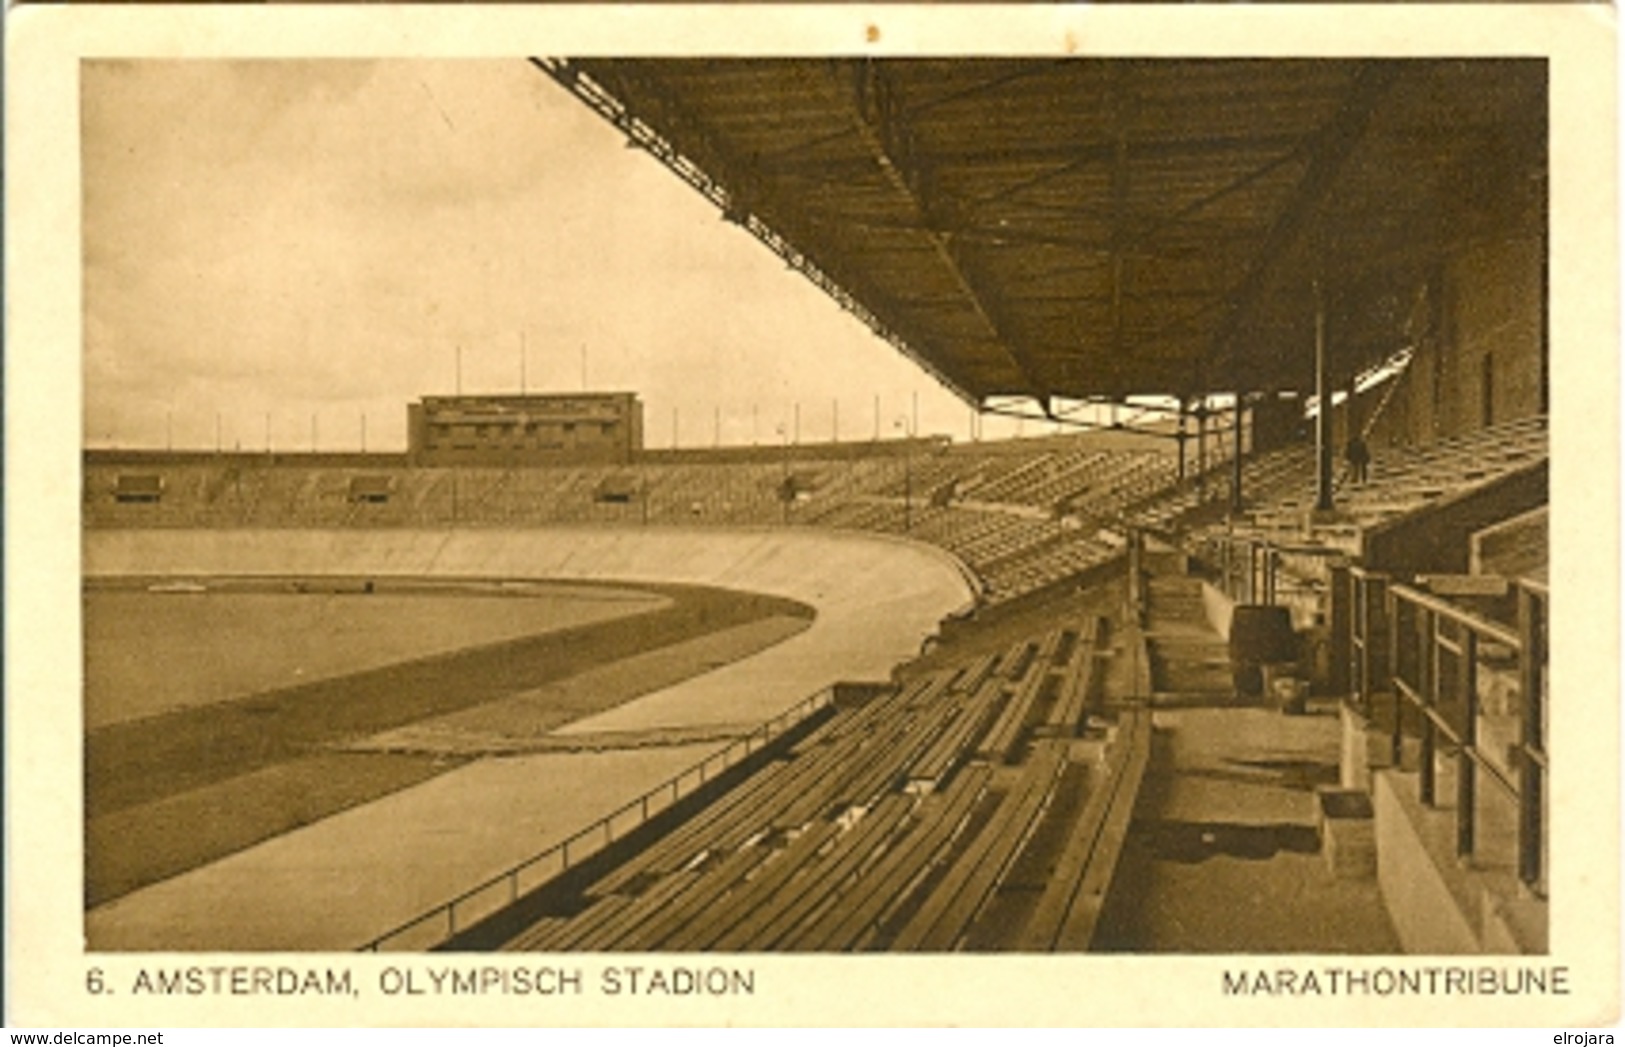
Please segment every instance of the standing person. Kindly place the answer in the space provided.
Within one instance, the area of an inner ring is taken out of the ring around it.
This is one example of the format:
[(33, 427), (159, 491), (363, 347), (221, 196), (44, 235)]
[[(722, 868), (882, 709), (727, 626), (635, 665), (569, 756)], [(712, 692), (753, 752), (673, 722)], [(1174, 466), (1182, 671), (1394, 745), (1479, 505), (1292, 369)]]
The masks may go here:
[(1354, 485), (1366, 484), (1371, 456), (1370, 451), (1361, 434), (1355, 433), (1349, 440), (1345, 449), (1345, 457), (1348, 466), (1347, 479)]

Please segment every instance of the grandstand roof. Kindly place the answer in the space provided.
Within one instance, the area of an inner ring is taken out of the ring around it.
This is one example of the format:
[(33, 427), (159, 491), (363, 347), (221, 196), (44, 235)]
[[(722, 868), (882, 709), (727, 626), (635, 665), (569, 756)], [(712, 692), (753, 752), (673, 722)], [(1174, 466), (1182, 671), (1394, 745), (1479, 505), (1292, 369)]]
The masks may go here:
[(1536, 60), (1425, 60), (793, 59), (575, 60), (540, 58), (533, 61), (801, 272), (968, 401), (1030, 396), (1060, 412), (1068, 401), (1312, 387), (1313, 280), (1326, 289), (1333, 343), (1347, 372), (1402, 347), (1415, 320), (1417, 282), (1436, 266), (1443, 245), (1472, 240), (1497, 212), (1544, 215), (1546, 156), (1546, 65)]

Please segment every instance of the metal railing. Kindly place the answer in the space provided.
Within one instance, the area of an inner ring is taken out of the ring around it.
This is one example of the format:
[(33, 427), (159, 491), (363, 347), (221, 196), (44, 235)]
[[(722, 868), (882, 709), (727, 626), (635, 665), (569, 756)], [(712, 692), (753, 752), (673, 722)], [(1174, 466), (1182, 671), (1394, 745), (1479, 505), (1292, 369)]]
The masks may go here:
[(1275, 604), (1284, 596), (1292, 594), (1322, 593), (1323, 587), (1303, 573), (1282, 569), (1293, 558), (1321, 561), (1329, 579), (1348, 559), (1348, 552), (1331, 546), (1283, 543), (1252, 535), (1214, 534), (1203, 538), (1202, 558), (1218, 573), (1219, 588), (1236, 603)]
[[(1408, 739), (1414, 747), (1420, 801), (1430, 809), (1445, 806), (1441, 793), (1454, 792), (1455, 851), (1465, 861), (1479, 856), (1488, 801), (1478, 786), (1487, 782), (1516, 807), (1515, 846), (1518, 878), (1537, 896), (1546, 896), (1548, 863), (1547, 645), (1548, 589), (1541, 583), (1521, 579), (1512, 585), (1518, 613), (1515, 627), (1498, 622), (1382, 574), (1355, 567), (1346, 572), (1350, 613), (1349, 675), (1351, 704), (1388, 731), (1391, 764), (1404, 767)], [(1486, 674), (1499, 671), (1505, 685), (1511, 661), (1516, 661), (1515, 709), (1485, 709)], [(1453, 772), (1454, 786), (1441, 788), (1441, 767)], [(1511, 738), (1496, 737), (1513, 727)]]
[(798, 702), (706, 758), (564, 839), (365, 943), (358, 952), (425, 951), (443, 943), (507, 907), (613, 844), (766, 746), (822, 708), (834, 703), (834, 687), (828, 687)]
[(1369, 720), (1375, 713), (1379, 697), (1391, 699), (1388, 637), (1389, 633), (1388, 591), (1389, 575), (1355, 565), (1349, 567), (1346, 577), (1350, 612), (1349, 669), (1349, 703)]

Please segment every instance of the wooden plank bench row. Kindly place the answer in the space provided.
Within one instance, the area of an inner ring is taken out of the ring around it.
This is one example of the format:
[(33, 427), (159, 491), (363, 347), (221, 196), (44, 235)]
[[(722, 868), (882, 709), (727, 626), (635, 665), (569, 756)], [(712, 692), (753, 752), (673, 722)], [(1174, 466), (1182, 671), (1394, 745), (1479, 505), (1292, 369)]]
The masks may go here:
[(932, 791), (940, 789), (942, 784), (962, 761), (971, 754), (984, 736), (1001, 707), (1004, 685), (1000, 679), (986, 679), (974, 694), (965, 699), (956, 719), (916, 763), (910, 776), (910, 786), (919, 791)]
[(925, 904), (897, 935), (892, 947), (906, 951), (949, 951), (958, 943), (964, 931), (988, 898), (1028, 837), (1065, 762), (1059, 747), (1043, 746), (1036, 750), (1030, 763), (1000, 803), (992, 818), (959, 856)]
[(977, 802), (984, 796), (991, 769), (981, 764), (958, 776), (947, 791), (925, 798), (917, 809), (917, 822), (909, 834), (846, 892), (850, 903), (830, 909), (817, 923), (798, 929), (784, 941), (787, 948), (806, 951), (860, 949), (886, 919), (897, 912), (959, 834)]
[[(770, 896), (764, 891), (777, 891), (787, 877), (796, 872), (795, 863), (786, 860), (778, 870), (778, 875), (771, 881), (766, 881), (753, 887), (751, 893), (730, 900), (730, 908), (737, 904), (748, 909), (755, 907)], [(686, 935), (683, 948), (706, 948), (717, 941), (717, 935)], [(981, 782), (985, 782), (985, 774), (968, 779), (967, 789), (972, 789), (972, 796), (981, 790)], [(900, 803), (900, 798), (888, 797), (876, 806), (876, 810), (881, 810), (881, 805)], [(883, 767), (874, 777), (878, 779), (890, 773)], [(939, 805), (923, 805), (923, 810), (929, 811), (939, 807)], [(923, 832), (923, 836), (933, 839), (929, 834), (934, 831), (934, 827)], [(798, 927), (790, 924), (790, 932), (795, 933)], [(952, 828), (957, 825), (957, 818), (948, 827)], [(957, 808), (951, 808), (951, 815), (957, 814)], [(866, 820), (875, 818), (873, 812)], [(740, 936), (750, 932), (739, 932)], [(996, 680), (993, 687), (996, 689)]]
[(694, 920), (703, 918), (717, 900), (740, 883), (767, 860), (771, 848), (752, 846), (735, 852), (712, 868), (705, 870), (691, 888), (649, 909), (646, 918), (640, 922), (609, 928), (605, 934), (584, 943), (587, 947), (608, 950), (646, 949), (658, 947), (669, 935)]
[[(546, 917), (507, 945), (518, 949), (846, 948), (869, 939), (943, 860), (993, 776), (988, 765), (959, 766), (998, 733), (992, 756), (1010, 759), (1045, 682), (1086, 675), (1093, 658), (1093, 622), (1086, 621), (1070, 635), (1063, 627), (921, 678), (852, 710), (841, 710), (793, 747), (788, 756), (769, 765), (588, 889), (593, 902), (574, 918)], [(904, 928), (939, 949), (945, 935), (951, 946), (996, 885), (1046, 803), (1061, 757), (1045, 747), (1000, 800), (996, 816), (953, 864), (925, 909), (934, 914), (921, 932)], [(932, 785), (925, 799), (897, 789), (923, 778)], [(1056, 672), (1057, 651), (1069, 639), (1072, 657)], [(850, 810), (863, 815), (847, 828), (839, 818)]]
[(814, 861), (804, 863), (800, 875), (793, 875), (771, 899), (771, 904), (760, 907), (718, 941), (717, 947), (726, 951), (770, 949), (801, 922), (811, 917), (827, 903), (842, 882), (862, 868), (873, 856), (875, 848), (893, 831), (912, 806), (912, 798), (900, 794), (888, 797), (882, 801), (852, 828), (836, 837), (831, 847)]
[(1091, 617), (1081, 626), (1070, 660), (1065, 669), (1061, 689), (1046, 718), (1046, 723), (1062, 737), (1076, 737), (1085, 720), (1093, 691), (1096, 686), (1100, 670), (1098, 640), (1105, 634), (1101, 619)]
[(993, 672), (1000, 661), (1000, 652), (989, 652), (976, 657), (962, 672), (956, 682), (956, 688), (965, 693), (975, 693)]
[(797, 873), (842, 830), (835, 822), (824, 821), (815, 824), (800, 834), (762, 867), (756, 876), (738, 887), (715, 911), (676, 930), (666, 943), (667, 948), (685, 951), (698, 951), (710, 948), (723, 936), (744, 920), (767, 905)]
[(705, 873), (697, 869), (686, 869), (664, 876), (648, 890), (617, 909), (606, 918), (577, 928), (561, 942), (561, 948), (584, 951), (602, 951), (606, 943), (617, 940), (644, 922), (655, 917), (665, 907), (704, 881)]
[(1011, 762), (1037, 696), (1049, 674), (1052, 656), (1060, 636), (1060, 629), (1053, 629), (1046, 635), (1030, 661), (1011, 698), (978, 749), (978, 755), (991, 760)]
[(1091, 783), (1091, 791), (1051, 875), (1046, 888), (1016, 943), (1021, 951), (1083, 950), (1088, 947), (1125, 835), (1148, 759), (1152, 726), (1150, 710), (1143, 705), (1122, 710), (1106, 761)]
[(926, 750), (951, 721), (960, 704), (945, 693), (960, 674), (956, 669), (939, 672), (922, 687), (910, 687), (911, 700), (888, 710), (888, 716), (868, 725), (868, 733), (847, 750), (833, 779), (817, 790), (805, 790), (773, 823), (778, 828), (795, 828), (834, 808), (865, 806), (906, 779), (911, 765)]
[(644, 875), (667, 872), (689, 861), (724, 826), (779, 792), (786, 779), (806, 766), (807, 752), (820, 750), (838, 729), (841, 716), (837, 715), (798, 744), (790, 758), (770, 763), (627, 862), (612, 870), (593, 884), (588, 893), (598, 895), (619, 892)]
[(922, 708), (935, 704), (945, 693), (962, 688), (966, 668), (946, 668), (933, 673), (905, 689), (907, 696), (902, 705), (908, 708)]
[[(864, 736), (849, 739), (826, 755), (826, 766), (795, 789), (779, 797), (777, 805), (763, 813), (763, 824), (777, 829), (794, 829), (830, 812), (839, 805), (854, 778), (873, 762), (884, 758), (894, 747), (906, 730), (908, 720), (878, 725)], [(761, 824), (738, 826), (722, 839), (723, 846), (731, 845), (745, 832), (761, 829)]]
[(767, 831), (796, 829), (834, 805), (836, 791), (848, 775), (855, 755), (876, 742), (876, 732), (890, 728), (886, 720), (863, 731), (848, 731), (789, 765), (773, 790), (714, 834), (708, 845), (730, 850), (740, 846), (753, 837)]
[(561, 950), (591, 927), (607, 920), (616, 912), (637, 900), (631, 895), (609, 895), (594, 902), (580, 913), (560, 923), (550, 920), (531, 928), (511, 941), (506, 948), (530, 951), (550, 951)]
[(759, 828), (761, 812), (813, 788), (838, 770), (843, 741), (868, 722), (887, 718), (916, 692), (934, 686), (941, 674), (933, 674), (898, 692), (875, 698), (861, 709), (838, 714), (792, 748), (792, 758), (769, 765), (627, 863), (598, 880), (589, 891), (596, 895), (623, 890), (643, 874), (671, 871), (725, 836), (736, 845), (742, 838), (736, 829), (746, 827), (745, 837)]
[[(788, 797), (797, 797), (797, 785), (810, 785), (816, 797), (818, 784), (840, 774), (855, 730), (850, 722), (831, 729), (815, 750), (800, 753), (801, 773), (779, 773), (766, 776), (734, 804), (720, 804), (715, 818), (701, 818), (664, 849), (663, 861), (638, 861), (636, 870), (621, 869), (616, 876), (599, 881), (598, 889), (625, 889), (636, 872), (671, 873), (669, 866), (684, 854), (697, 855), (709, 850), (734, 853), (720, 865), (725, 870), (750, 868), (762, 861), (767, 849), (740, 847), (752, 835), (760, 834), (761, 826), (753, 817), (770, 813)], [(925, 694), (942, 687), (952, 674), (937, 674), (889, 699), (877, 699), (850, 720), (885, 719), (883, 713), (896, 711), (890, 707), (905, 704), (909, 693)], [(685, 922), (691, 905), (667, 905), (656, 928), (638, 930), (626, 940), (645, 945), (651, 934), (657, 938), (674, 926)], [(623, 919), (610, 926), (608, 932), (593, 930), (580, 939), (609, 948), (630, 930)], [(713, 873), (708, 877), (709, 887), (691, 894), (701, 906), (733, 885), (728, 873)], [(656, 886), (640, 898), (632, 913), (647, 911), (645, 899), (656, 897), (662, 905), (670, 901)], [(707, 833), (713, 835), (710, 846), (704, 845)], [(719, 828), (725, 830), (721, 837), (714, 835)]]
[(943, 698), (934, 708), (918, 710), (914, 728), (895, 747), (885, 760), (879, 761), (854, 783), (849, 791), (852, 803), (865, 803), (881, 792), (904, 788), (919, 777), (921, 764), (932, 758), (932, 754), (954, 745), (954, 739), (962, 738), (968, 706), (975, 702), (975, 697), (960, 694)]
[(520, 934), (499, 946), (502, 951), (533, 951), (546, 948), (545, 944), (571, 922), (572, 917), (560, 916), (545, 916), (526, 927)]
[(1024, 677), (1036, 656), (1037, 644), (1029, 639), (1022, 639), (1012, 643), (1001, 656), (998, 663), (998, 673), (1008, 684)]
[(874, 724), (868, 734), (847, 747), (837, 766), (817, 789), (809, 789), (791, 799), (785, 810), (774, 818), (772, 824), (781, 829), (796, 828), (833, 809), (865, 806), (904, 777), (910, 764), (926, 748), (952, 715), (954, 704), (940, 699), (928, 706), (900, 711), (888, 721)]

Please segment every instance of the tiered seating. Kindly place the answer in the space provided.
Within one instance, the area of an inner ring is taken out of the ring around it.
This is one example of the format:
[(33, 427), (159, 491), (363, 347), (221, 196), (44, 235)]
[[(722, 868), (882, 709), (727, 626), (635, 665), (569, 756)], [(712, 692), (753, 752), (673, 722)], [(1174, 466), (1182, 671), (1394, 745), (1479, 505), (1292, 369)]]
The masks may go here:
[(935, 889), (891, 942), (891, 948), (901, 951), (944, 951), (953, 950), (1032, 831), (1065, 763), (1064, 752), (1053, 743), (1043, 743), (1013, 786), (1001, 797), (986, 826), (957, 857)]
[[(162, 496), (156, 504), (122, 504), (114, 498), (119, 469), (88, 468), (83, 509), (89, 526), (142, 527), (519, 527), (552, 524), (814, 525), (903, 535), (939, 545), (958, 556), (987, 583), (989, 599), (999, 603), (1044, 588), (1110, 557), (1115, 550), (1092, 537), (1101, 521), (1146, 486), (1165, 482), (1169, 464), (1163, 455), (1101, 453), (1071, 437), (936, 451), (910, 458), (891, 451), (865, 457), (681, 461), (653, 459), (639, 464), (536, 467), (360, 468), (230, 462), (152, 467), (163, 478)], [(387, 497), (371, 500), (354, 498), (352, 483), (359, 477), (378, 482)], [(1056, 519), (1052, 505), (1065, 495), (1075, 503), (1077, 516)], [(978, 498), (943, 503), (943, 496), (969, 490)], [(784, 501), (787, 477), (794, 482), (795, 500)]]
[(1214, 552), (1225, 542), (1249, 540), (1269, 542), (1277, 549), (1276, 600), (1298, 609), (1294, 617), (1304, 622), (1323, 610), (1331, 579), (1330, 565), (1338, 559), (1366, 555), (1369, 539), (1403, 520), (1440, 507), (1449, 500), (1543, 462), (1548, 455), (1545, 418), (1533, 417), (1481, 430), (1420, 448), (1388, 448), (1377, 455), (1367, 483), (1354, 486), (1339, 478), (1334, 513), (1322, 519), (1312, 512), (1315, 501), (1313, 450), (1301, 447), (1272, 452), (1251, 465), (1259, 475), (1258, 484), (1245, 486), (1252, 508), (1239, 519), (1187, 528), (1184, 541), (1190, 550)]
[(1307, 448), (1270, 457), (1279, 468), (1268, 488), (1248, 499), (1256, 504), (1236, 530), (1284, 540), (1306, 540), (1353, 552), (1357, 550), (1360, 531), (1425, 508), (1442, 499), (1458, 495), (1545, 460), (1548, 454), (1547, 421), (1541, 415), (1475, 431), (1418, 448), (1388, 448), (1375, 455), (1367, 484), (1352, 485), (1340, 479), (1336, 495), (1337, 521), (1316, 522), (1309, 513), (1315, 503), (1313, 454)]
[(940, 545), (962, 556), (978, 543), (1012, 525), (1010, 515), (957, 508), (925, 510), (913, 527), (913, 537)]
[(782, 756), (584, 890), (575, 914), (543, 917), (506, 946), (521, 950), (845, 950), (872, 947), (950, 949), (958, 946), (1028, 841), (1072, 755), (1068, 742), (1085, 728), (1096, 682), (1096, 622), (1086, 619), (913, 680), (863, 706), (837, 712)]
[(1087, 481), (1076, 488), (1064, 499), (1064, 509), (1069, 512), (1100, 519), (1116, 516), (1131, 505), (1167, 488), (1175, 479), (1176, 463), (1164, 454), (1141, 453), (1133, 455), (1114, 455), (1079, 476)]
[(1048, 586), (1105, 562), (1118, 554), (1120, 547), (1104, 540), (1098, 532), (1068, 531), (983, 568), (981, 572), (988, 587), (987, 598), (991, 604), (1010, 600)]
[[(1288, 499), (1300, 488), (1304, 477), (1313, 473), (1313, 449), (1305, 445), (1294, 445), (1245, 459), (1243, 465), (1243, 490), (1249, 504), (1264, 505)], [(1202, 499), (1226, 498), (1228, 479), (1211, 471), (1200, 489), (1193, 476), (1174, 486), (1168, 487), (1129, 509), (1123, 516), (1124, 524), (1168, 532), (1182, 529), (1189, 516), (1200, 507)]]
[(928, 500), (933, 493), (948, 486), (957, 487), (964, 482), (968, 471), (974, 468), (975, 460), (939, 452), (932, 456), (912, 459), (902, 463), (905, 469), (892, 475), (886, 483), (876, 488), (875, 493), (891, 497), (903, 497), (907, 494), (922, 501)]
[(1011, 462), (1006, 468), (991, 475), (981, 483), (972, 486), (961, 492), (963, 498), (985, 502), (1009, 502), (1022, 505), (1025, 500), (1020, 496), (1026, 485), (1036, 482), (1034, 477), (1042, 477), (1055, 455), (1045, 452), (1024, 461)]
[(1118, 719), (1116, 740), (1095, 777), (1084, 808), (1076, 823), (1082, 831), (1071, 834), (1049, 874), (1034, 910), (1012, 945), (1021, 951), (1068, 951), (1089, 948), (1116, 865), (1112, 851), (1122, 843), (1133, 813), (1136, 794), (1150, 757), (1151, 714), (1147, 707), (1126, 708)]
[(835, 528), (897, 533), (903, 533), (908, 512), (902, 502), (872, 498), (860, 498), (819, 507), (800, 517), (808, 523)]

